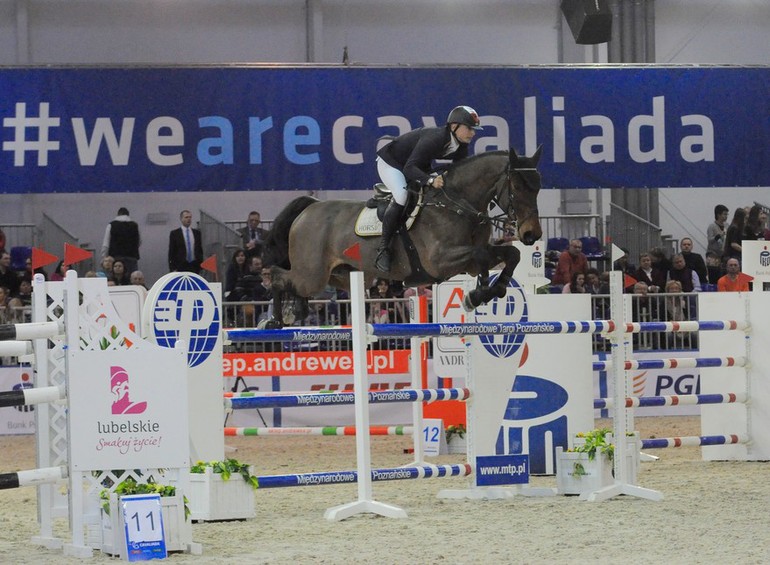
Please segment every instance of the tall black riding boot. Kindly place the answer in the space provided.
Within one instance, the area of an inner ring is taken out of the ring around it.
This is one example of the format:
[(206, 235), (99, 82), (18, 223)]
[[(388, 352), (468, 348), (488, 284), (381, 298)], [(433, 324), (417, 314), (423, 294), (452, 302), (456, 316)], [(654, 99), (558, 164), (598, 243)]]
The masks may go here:
[(404, 207), (392, 199), (385, 212), (382, 223), (382, 234), (380, 243), (378, 247), (378, 254), (375, 263), (376, 268), (380, 271), (386, 273), (390, 271), (391, 261), (391, 242), (400, 222)]

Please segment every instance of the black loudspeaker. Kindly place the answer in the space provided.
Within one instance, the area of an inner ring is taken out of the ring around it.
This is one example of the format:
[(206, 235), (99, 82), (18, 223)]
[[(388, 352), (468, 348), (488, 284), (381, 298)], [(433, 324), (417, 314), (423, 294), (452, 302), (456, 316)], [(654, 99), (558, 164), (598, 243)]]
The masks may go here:
[(562, 0), (561, 9), (566, 19), (577, 44), (597, 44), (611, 41), (612, 21), (612, 15), (607, 0)]

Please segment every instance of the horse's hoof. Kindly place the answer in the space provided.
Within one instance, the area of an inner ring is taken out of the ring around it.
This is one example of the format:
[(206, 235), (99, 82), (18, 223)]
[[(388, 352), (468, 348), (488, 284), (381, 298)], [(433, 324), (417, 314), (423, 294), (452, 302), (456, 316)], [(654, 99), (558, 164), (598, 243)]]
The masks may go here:
[(497, 285), (492, 289), (494, 294), (497, 298), (503, 298), (506, 296), (507, 292), (507, 288), (501, 285)]
[(266, 329), (270, 330), (275, 329), (280, 329), (284, 326), (281, 322), (275, 319), (267, 319), (262, 321), (257, 325), (257, 329)]
[(466, 312), (470, 312), (474, 311), (476, 307), (473, 304), (470, 297), (470, 293), (466, 294), (462, 302), (463, 308)]

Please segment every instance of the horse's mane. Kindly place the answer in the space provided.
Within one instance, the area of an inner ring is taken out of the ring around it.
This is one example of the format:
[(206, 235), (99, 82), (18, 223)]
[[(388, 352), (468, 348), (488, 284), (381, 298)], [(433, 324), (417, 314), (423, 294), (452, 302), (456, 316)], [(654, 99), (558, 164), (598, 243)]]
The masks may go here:
[(509, 152), (506, 150), (497, 150), (488, 152), (480, 153), (450, 164), (445, 170), (445, 174), (459, 174), (464, 168), (469, 167), (477, 166), (478, 162), (493, 157), (506, 156), (507, 158)]

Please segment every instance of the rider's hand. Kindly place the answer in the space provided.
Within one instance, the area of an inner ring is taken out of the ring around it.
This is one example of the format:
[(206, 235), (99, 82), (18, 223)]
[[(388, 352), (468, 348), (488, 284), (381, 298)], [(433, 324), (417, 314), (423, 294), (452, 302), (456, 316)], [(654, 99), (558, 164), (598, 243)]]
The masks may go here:
[(431, 176), (432, 180), (430, 183), (431, 186), (436, 189), (442, 189), (444, 185), (444, 180), (442, 175), (437, 175), (439, 176), (432, 177)]

